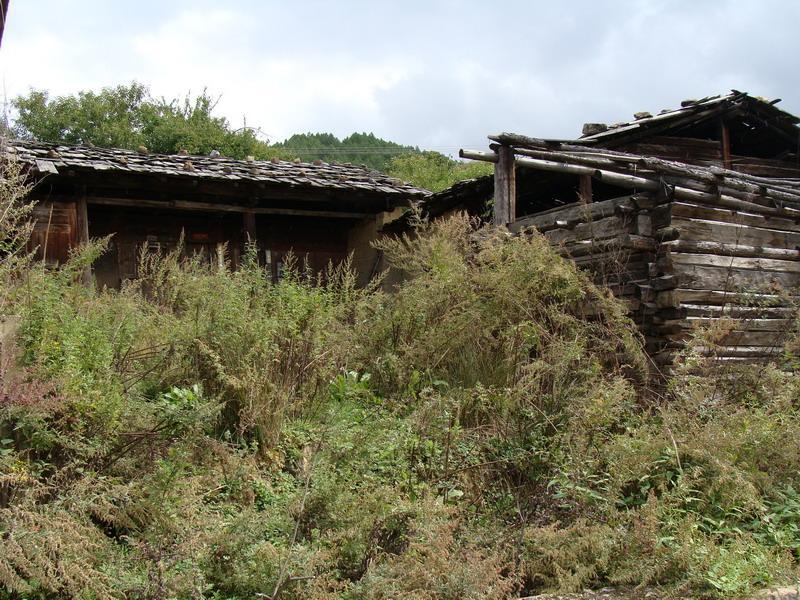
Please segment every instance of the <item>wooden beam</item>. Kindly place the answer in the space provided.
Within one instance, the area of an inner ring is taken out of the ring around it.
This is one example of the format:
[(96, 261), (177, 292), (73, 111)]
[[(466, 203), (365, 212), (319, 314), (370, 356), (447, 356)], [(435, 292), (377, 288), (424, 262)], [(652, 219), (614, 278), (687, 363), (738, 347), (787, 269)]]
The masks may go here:
[(295, 209), (259, 207), (251, 207), (227, 204), (177, 200), (173, 201), (143, 200), (138, 199), (90, 196), (85, 199), (91, 204), (96, 205), (118, 206), (133, 208), (151, 208), (169, 210), (179, 210), (205, 212), (238, 213), (244, 213), (299, 216), (356, 219), (373, 217), (375, 213), (319, 210), (301, 208)]
[[(388, 201), (391, 207), (408, 206), (412, 200), (426, 198), (424, 193), (408, 194), (387, 188), (385, 190), (348, 187), (343, 182), (341, 188), (315, 187), (303, 184), (289, 185), (280, 182), (248, 181), (226, 181), (167, 176), (162, 179), (138, 174), (102, 171), (73, 171), (72, 175), (80, 179), (89, 191), (90, 195), (116, 197), (125, 195), (124, 190), (137, 190), (137, 194), (143, 198), (147, 194), (152, 199), (157, 199), (159, 193), (167, 193), (170, 197), (201, 201), (214, 197), (230, 203), (243, 202), (255, 197), (260, 202), (284, 200), (314, 203), (323, 201), (340, 204), (347, 202), (377, 212), (383, 211)], [(69, 184), (66, 171), (63, 167), (60, 171), (61, 177), (45, 178), (48, 182)]]
[[(657, 191), (662, 187), (659, 182), (646, 178), (578, 165), (538, 159), (517, 158), (515, 163), (519, 166), (540, 170), (567, 173), (579, 175), (588, 174), (595, 178), (610, 184), (626, 188), (632, 188), (640, 190)], [(724, 194), (719, 195), (687, 188), (680, 186), (675, 186), (673, 191), (674, 197), (689, 200), (702, 201), (723, 206), (739, 207), (743, 209), (748, 205), (756, 209), (760, 207), (756, 204), (748, 203)], [(785, 207), (779, 211), (772, 208), (776, 213), (780, 212), (800, 215), (800, 209)]]
[(514, 222), (516, 209), (516, 193), (515, 158), (513, 149), (502, 145), (497, 151), (498, 160), (495, 165), (493, 223), (497, 226), (506, 226)]
[(497, 153), (489, 153), (481, 151), (459, 149), (459, 157), (464, 158), (486, 162), (497, 163), (499, 159)]
[[(515, 146), (515, 153), (539, 158), (583, 164), (591, 164), (600, 168), (618, 168), (625, 164), (638, 165), (654, 171), (684, 175), (712, 183), (719, 183), (718, 179), (726, 179), (725, 185), (733, 186), (735, 182), (769, 187), (768, 191), (779, 190), (789, 194), (798, 195), (797, 178), (787, 178), (758, 176), (740, 171), (735, 171), (712, 165), (702, 167), (612, 150), (605, 148), (600, 149), (567, 143), (554, 143), (549, 145), (521, 148)], [(476, 151), (461, 150), (460, 157), (496, 163), (496, 154)], [(584, 155), (585, 158), (578, 157), (575, 153)]]

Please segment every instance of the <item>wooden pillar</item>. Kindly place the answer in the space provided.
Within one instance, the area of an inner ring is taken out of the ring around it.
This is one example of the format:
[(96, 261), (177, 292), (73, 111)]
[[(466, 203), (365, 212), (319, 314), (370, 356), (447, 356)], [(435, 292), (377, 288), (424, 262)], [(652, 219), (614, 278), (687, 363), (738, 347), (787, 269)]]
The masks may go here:
[(506, 146), (500, 146), (497, 151), (498, 160), (495, 164), (494, 179), (494, 198), (493, 223), (497, 226), (506, 226), (514, 222), (516, 210), (516, 190), (515, 167), (515, 158), (513, 148)]
[(256, 241), (256, 225), (255, 212), (248, 210), (243, 213), (243, 228), (245, 235), (245, 240), (248, 244)]
[(89, 242), (88, 215), (88, 207), (86, 197), (81, 196), (76, 203), (76, 246), (79, 247)]
[[(89, 239), (88, 204), (85, 196), (80, 196), (76, 203), (76, 233), (75, 240), (77, 249), (89, 243)], [(87, 266), (82, 274), (82, 281), (88, 285), (91, 281), (91, 266)]]
[(730, 137), (729, 129), (727, 123), (721, 119), (720, 122), (720, 135), (722, 159), (724, 168), (731, 169), (732, 162), (731, 158)]
[(590, 204), (592, 201), (592, 179), (591, 175), (585, 174), (579, 176), (579, 190), (580, 202), (584, 204)]
[[(242, 229), (244, 241), (244, 250), (247, 251), (249, 244), (257, 244), (256, 221), (256, 216), (254, 211), (248, 210), (243, 213), (243, 225)], [(256, 257), (259, 261), (258, 253), (257, 253)]]

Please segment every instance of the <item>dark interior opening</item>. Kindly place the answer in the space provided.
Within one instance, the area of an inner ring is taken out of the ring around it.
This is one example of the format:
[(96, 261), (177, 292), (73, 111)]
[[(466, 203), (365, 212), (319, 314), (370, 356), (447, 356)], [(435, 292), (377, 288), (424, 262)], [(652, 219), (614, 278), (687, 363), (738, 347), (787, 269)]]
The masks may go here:
[[(575, 203), (580, 201), (580, 176), (562, 173), (537, 171), (530, 169), (518, 169), (516, 180), (517, 191), (516, 218), (537, 213), (546, 210)], [(631, 190), (592, 179), (592, 201), (596, 202), (624, 196), (630, 194)]]
[[(800, 143), (800, 132), (793, 135), (792, 130), (770, 122), (769, 118), (751, 114), (729, 116), (725, 121), (729, 129), (730, 149), (732, 155), (797, 162)], [(721, 126), (719, 121), (708, 121), (684, 127), (671, 132), (671, 136), (707, 140), (721, 141)]]

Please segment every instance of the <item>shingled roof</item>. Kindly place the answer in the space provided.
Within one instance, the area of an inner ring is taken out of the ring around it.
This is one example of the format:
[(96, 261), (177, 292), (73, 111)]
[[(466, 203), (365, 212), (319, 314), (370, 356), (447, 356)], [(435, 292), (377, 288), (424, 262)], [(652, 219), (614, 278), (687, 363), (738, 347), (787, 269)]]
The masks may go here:
[(750, 115), (796, 138), (800, 132), (797, 126), (800, 122), (800, 118), (776, 107), (780, 99), (770, 101), (734, 90), (730, 94), (713, 96), (695, 100), (684, 100), (679, 108), (671, 110), (664, 110), (654, 115), (648, 112), (636, 112), (632, 121), (608, 125), (601, 123), (585, 123), (581, 137), (573, 143), (592, 145), (612, 145), (616, 143), (624, 143), (638, 137), (657, 134), (662, 131), (690, 125), (709, 118), (737, 112)]
[(121, 149), (108, 149), (17, 140), (6, 142), (3, 153), (16, 157), (36, 173), (57, 175), (69, 171), (97, 172), (141, 175), (166, 176), (184, 179), (226, 181), (241, 181), (304, 188), (359, 192), (398, 197), (421, 198), (428, 196), (429, 192), (365, 167), (346, 164), (334, 164), (318, 161), (303, 163), (276, 160), (239, 160), (222, 157), (152, 154)]

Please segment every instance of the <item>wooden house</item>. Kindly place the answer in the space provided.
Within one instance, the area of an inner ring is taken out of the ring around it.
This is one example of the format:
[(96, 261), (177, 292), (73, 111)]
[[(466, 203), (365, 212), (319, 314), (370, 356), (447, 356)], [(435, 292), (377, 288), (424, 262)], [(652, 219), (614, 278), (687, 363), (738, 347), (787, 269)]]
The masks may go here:
[(369, 244), (385, 220), (398, 209), (429, 193), (360, 166), (334, 164), (247, 160), (179, 155), (160, 155), (126, 150), (68, 146), (11, 140), (4, 151), (24, 164), (34, 181), (32, 196), (37, 202), (32, 243), (47, 262), (65, 261), (71, 249), (91, 238), (113, 234), (108, 252), (93, 266), (97, 284), (117, 288), (122, 281), (136, 276), (139, 252), (144, 247), (159, 251), (172, 250), (182, 237), (187, 251), (216, 257), (218, 245), (226, 243), (228, 258), (235, 268), (249, 239), (258, 245), (259, 260), (278, 277), (288, 251), (319, 272), (331, 262), (338, 263), (351, 254), (361, 282), (366, 282), (376, 270), (376, 254)]
[[(656, 114), (636, 113), (634, 121), (615, 125), (587, 124), (582, 137), (571, 141), (537, 139), (511, 133), (491, 136), (490, 152), (461, 151), (462, 157), (495, 163), (492, 221), (521, 234), (534, 228), (629, 304), (631, 315), (640, 325), (654, 361), (667, 365), (699, 324), (712, 324), (722, 317), (739, 319), (737, 330), (722, 337), (712, 352), (723, 360), (763, 360), (778, 351), (789, 325), (800, 274), (800, 120), (767, 101), (737, 91), (727, 95), (684, 102), (679, 109)], [(460, 195), (474, 205), (489, 194), (476, 188), (474, 194), (462, 189)], [(430, 206), (436, 196), (422, 203)]]

